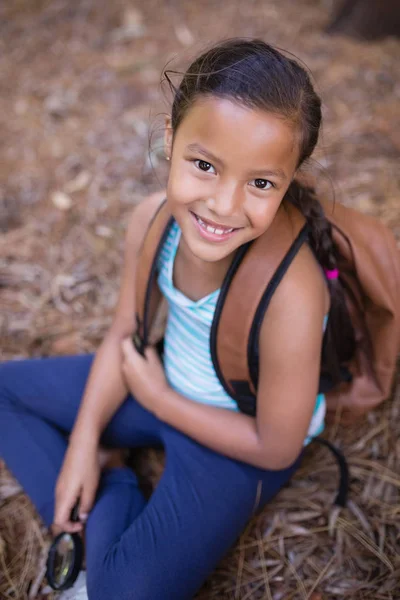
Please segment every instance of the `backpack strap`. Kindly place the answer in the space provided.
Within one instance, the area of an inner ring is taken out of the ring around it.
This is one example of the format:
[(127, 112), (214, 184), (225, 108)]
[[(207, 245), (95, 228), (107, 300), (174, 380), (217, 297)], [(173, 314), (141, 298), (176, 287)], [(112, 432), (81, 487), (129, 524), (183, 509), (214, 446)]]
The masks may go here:
[(162, 296), (157, 284), (156, 276), (157, 274), (157, 260), (163, 245), (167, 237), (174, 218), (170, 214), (165, 199), (158, 208), (151, 221), (138, 254), (136, 277), (136, 331), (133, 337), (133, 341), (137, 350), (143, 355), (145, 349), (151, 342), (150, 336), (155, 323)]
[(350, 476), (349, 467), (345, 457), (341, 451), (333, 444), (329, 441), (319, 436), (312, 437), (311, 443), (318, 443), (328, 448), (333, 455), (337, 463), (339, 470), (339, 482), (338, 491), (334, 501), (334, 504), (340, 507), (346, 507), (349, 493), (350, 481)]
[(280, 207), (272, 223), (264, 234), (252, 242), (241, 246), (236, 253), (222, 285), (215, 312), (211, 330), (210, 349), (214, 367), (221, 384), (229, 395), (234, 398), (243, 413), (254, 415), (256, 411), (256, 393), (258, 374), (258, 357), (253, 355), (257, 352), (259, 335), (265, 312), (275, 290), (298, 251), (308, 236), (308, 228), (304, 217), (293, 205), (284, 201)]

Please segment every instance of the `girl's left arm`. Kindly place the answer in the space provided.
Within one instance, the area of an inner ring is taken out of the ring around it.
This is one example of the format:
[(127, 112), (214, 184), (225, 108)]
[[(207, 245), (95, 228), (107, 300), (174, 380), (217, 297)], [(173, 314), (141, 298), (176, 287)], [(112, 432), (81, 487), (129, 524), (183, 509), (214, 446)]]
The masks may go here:
[(261, 468), (277, 470), (290, 466), (298, 457), (306, 437), (316, 400), (319, 376), (324, 310), (324, 283), (319, 269), (309, 273), (304, 268), (304, 261), (310, 265), (309, 260), (299, 257), (291, 267), (273, 296), (261, 329), (260, 342), (260, 373), (257, 403), (257, 417), (253, 418), (242, 413), (198, 403), (179, 394), (168, 385), (162, 366), (154, 349), (148, 348), (145, 360), (137, 353), (129, 339), (123, 342), (123, 372), (132, 393), (144, 406), (162, 420), (202, 444), (233, 459), (240, 460)]

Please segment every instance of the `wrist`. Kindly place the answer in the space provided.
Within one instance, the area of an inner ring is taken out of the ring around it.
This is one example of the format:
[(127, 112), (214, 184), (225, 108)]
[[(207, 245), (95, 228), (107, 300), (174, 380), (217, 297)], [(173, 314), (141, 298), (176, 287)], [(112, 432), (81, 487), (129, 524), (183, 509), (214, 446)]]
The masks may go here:
[(99, 429), (92, 424), (81, 423), (79, 420), (75, 423), (70, 436), (70, 444), (78, 443), (79, 445), (92, 446), (99, 446), (101, 433)]
[(156, 407), (155, 414), (158, 419), (162, 421), (168, 421), (169, 408), (171, 407), (174, 401), (174, 397), (175, 391), (168, 385), (163, 392), (163, 393), (159, 395), (160, 400), (156, 403)]

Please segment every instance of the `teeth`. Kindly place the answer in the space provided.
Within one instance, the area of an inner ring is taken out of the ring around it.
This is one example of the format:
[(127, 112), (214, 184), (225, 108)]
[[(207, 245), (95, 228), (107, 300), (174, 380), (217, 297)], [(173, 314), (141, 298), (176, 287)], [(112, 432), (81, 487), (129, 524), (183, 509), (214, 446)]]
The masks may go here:
[(209, 225), (204, 222), (200, 217), (196, 215), (196, 217), (199, 223), (209, 232), (214, 234), (221, 235), (229, 233), (233, 231), (233, 228), (227, 229), (216, 228)]

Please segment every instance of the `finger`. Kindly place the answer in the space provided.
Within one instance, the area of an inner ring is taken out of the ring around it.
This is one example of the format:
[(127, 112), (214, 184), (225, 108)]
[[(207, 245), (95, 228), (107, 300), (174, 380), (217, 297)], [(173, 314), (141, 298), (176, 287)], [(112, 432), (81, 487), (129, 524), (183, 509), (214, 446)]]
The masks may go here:
[(143, 357), (147, 364), (149, 369), (151, 370), (153, 368), (157, 366), (157, 360), (155, 356), (153, 354), (150, 349), (146, 349), (144, 353), (144, 357)]
[(83, 524), (80, 522), (76, 523), (67, 523), (60, 525), (53, 523), (50, 528), (53, 536), (57, 536), (59, 534), (64, 532), (73, 533), (77, 533), (83, 531)]
[(150, 359), (154, 359), (156, 355), (156, 353), (153, 347), (151, 346), (147, 346), (144, 351), (145, 355), (146, 358), (152, 360)]
[(60, 526), (60, 530), (64, 532), (73, 533), (77, 533), (83, 531), (83, 527), (84, 527), (83, 523), (79, 521), (78, 522), (74, 522), (68, 521)]
[(159, 357), (157, 350), (153, 347), (152, 346), (148, 346), (145, 350), (145, 358), (151, 365), (157, 364), (161, 365), (162, 364)]
[(56, 506), (54, 520), (55, 523), (60, 525), (69, 521), (70, 521), (70, 513), (76, 499), (75, 497), (66, 497), (65, 495), (56, 499)]
[(83, 525), (81, 521), (75, 522), (70, 521), (72, 520), (61, 520), (55, 517), (52, 527), (53, 531), (61, 532), (62, 531), (72, 533), (82, 531)]
[(94, 500), (97, 488), (97, 483), (86, 484), (82, 491), (81, 498), (79, 513), (79, 517), (82, 522), (86, 521), (94, 503)]
[(73, 495), (64, 496), (66, 495), (56, 497), (56, 506), (54, 520), (54, 525), (61, 528), (65, 531), (73, 532), (76, 531), (80, 531), (83, 526), (79, 523), (73, 523), (71, 520), (71, 511), (78, 499), (78, 495), (77, 493)]
[(132, 341), (129, 337), (127, 337), (122, 340), (121, 345), (123, 353), (126, 358), (130, 358), (135, 356), (135, 350)]

